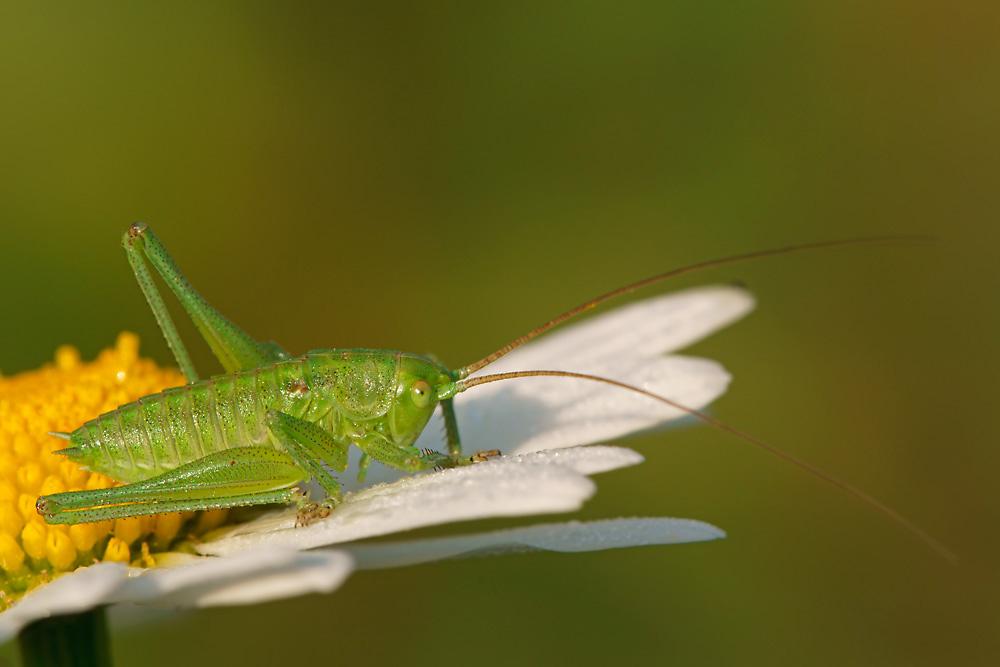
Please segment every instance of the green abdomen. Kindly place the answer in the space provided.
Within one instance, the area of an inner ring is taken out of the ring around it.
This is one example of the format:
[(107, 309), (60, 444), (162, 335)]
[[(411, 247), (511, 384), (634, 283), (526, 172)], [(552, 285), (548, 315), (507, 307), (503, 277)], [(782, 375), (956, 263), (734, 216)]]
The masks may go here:
[(305, 372), (305, 361), (296, 359), (174, 388), (144, 397), (88, 422), (71, 434), (72, 448), (66, 452), (70, 459), (122, 482), (139, 481), (167, 471), (216, 451), (236, 447), (254, 446), (279, 448), (262, 424), (267, 409), (275, 409), (297, 417), (319, 418)]

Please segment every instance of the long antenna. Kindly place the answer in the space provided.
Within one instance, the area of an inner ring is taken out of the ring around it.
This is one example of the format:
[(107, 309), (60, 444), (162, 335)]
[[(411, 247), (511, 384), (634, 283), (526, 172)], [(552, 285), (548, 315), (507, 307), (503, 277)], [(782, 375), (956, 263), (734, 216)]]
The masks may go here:
[(606, 301), (646, 286), (677, 276), (710, 268), (803, 251), (839, 247), (899, 243), (926, 243), (933, 240), (927, 237), (913, 236), (886, 236), (802, 244), (767, 250), (748, 253), (703, 262), (675, 269), (619, 288), (584, 303), (560, 315), (532, 330), (484, 358), (474, 363), (454, 371), (454, 376), (458, 379), (465, 378), (527, 342), (567, 320)]
[(697, 410), (682, 405), (676, 402), (638, 387), (599, 376), (566, 371), (530, 370), (495, 374), (462, 380), (455, 383), (459, 392), (483, 384), (517, 378), (544, 376), (573, 378), (601, 382), (638, 393), (680, 410), (711, 426), (745, 441), (813, 475), (873, 508), (916, 537), (937, 554), (953, 564), (957, 563), (957, 556), (934, 538), (894, 510), (863, 491), (806, 462), (755, 437)]

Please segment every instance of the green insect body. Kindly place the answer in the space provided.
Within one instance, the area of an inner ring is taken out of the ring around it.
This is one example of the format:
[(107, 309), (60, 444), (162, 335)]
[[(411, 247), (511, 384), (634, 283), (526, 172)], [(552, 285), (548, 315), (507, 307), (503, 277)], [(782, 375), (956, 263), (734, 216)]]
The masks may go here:
[[(285, 451), (264, 423), (269, 409), (317, 425), (336, 440), (362, 444), (362, 448), (411, 447), (438, 403), (428, 390), (424, 377), (434, 377), (440, 385), (451, 380), (427, 359), (398, 352), (355, 350), (313, 351), (301, 357), (174, 388), (125, 404), (88, 422), (69, 435), (72, 447), (60, 451), (74, 462), (123, 482), (135, 482), (168, 472), (219, 451), (243, 447), (262, 447)], [(326, 466), (343, 470), (342, 460), (324, 460)]]
[[(451, 371), (424, 357), (395, 351), (361, 350), (315, 351), (294, 359), (273, 343), (257, 343), (210, 307), (186, 281), (156, 237), (140, 222), (126, 232), (124, 242), (132, 268), (189, 383), (141, 398), (91, 420), (70, 434), (53, 434), (69, 440), (70, 446), (58, 452), (91, 470), (125, 483), (121, 487), (54, 494), (38, 498), (37, 511), (50, 523), (80, 523), (147, 514), (279, 502), (296, 502), (302, 522), (326, 513), (343, 499), (340, 487), (329, 471), (344, 471), (350, 445), (362, 450), (359, 479), (373, 460), (406, 472), (473, 464), (499, 452), (493, 451), (462, 457), (451, 397), (465, 388), (457, 384), (467, 371)], [(200, 381), (146, 268), (145, 261), (151, 262), (180, 300), (228, 372)], [(438, 405), (443, 405), (449, 452), (419, 451), (413, 445)], [(305, 479), (316, 479), (328, 495), (320, 504), (310, 504), (294, 486)]]

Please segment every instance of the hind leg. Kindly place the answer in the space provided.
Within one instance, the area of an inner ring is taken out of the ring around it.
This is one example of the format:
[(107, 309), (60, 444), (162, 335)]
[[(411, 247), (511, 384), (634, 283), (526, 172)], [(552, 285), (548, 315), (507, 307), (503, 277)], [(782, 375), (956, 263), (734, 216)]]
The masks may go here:
[(301, 502), (301, 497), (293, 487), (301, 480), (308, 476), (287, 453), (267, 448), (241, 447), (212, 453), (198, 460), (150, 479), (112, 488), (52, 494), (38, 498), (36, 509), (48, 523), (77, 524), (143, 515), (274, 503)]

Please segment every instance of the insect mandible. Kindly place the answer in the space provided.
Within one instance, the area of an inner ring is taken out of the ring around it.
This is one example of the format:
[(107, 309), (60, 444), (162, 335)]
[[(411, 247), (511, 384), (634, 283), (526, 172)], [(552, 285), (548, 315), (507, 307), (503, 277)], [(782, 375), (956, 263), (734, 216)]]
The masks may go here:
[[(48, 523), (74, 524), (151, 514), (275, 503), (296, 503), (299, 523), (325, 516), (343, 500), (343, 492), (330, 471), (345, 471), (350, 445), (360, 449), (359, 480), (373, 460), (406, 473), (471, 465), (501, 454), (496, 449), (463, 455), (453, 403), (454, 395), (483, 383), (535, 376), (558, 376), (606, 383), (670, 405), (792, 463), (877, 509), (948, 558), (950, 553), (918, 527), (867, 494), (758, 439), (700, 412), (635, 386), (602, 377), (565, 371), (529, 370), (470, 377), (475, 372), (564, 321), (600, 303), (667, 278), (710, 267), (804, 250), (913, 239), (877, 238), (798, 245), (735, 256), (676, 269), (608, 292), (560, 315), (473, 364), (452, 371), (428, 357), (395, 351), (353, 349), (312, 351), (294, 358), (273, 342), (258, 343), (211, 307), (184, 277), (158, 238), (144, 223), (135, 223), (123, 234), (123, 245), (133, 272), (188, 383), (141, 398), (95, 418), (70, 433), (52, 433), (72, 445), (56, 452), (87, 468), (124, 483), (112, 488), (52, 494), (38, 498), (36, 509)], [(225, 374), (201, 381), (146, 264), (151, 264), (165, 281), (225, 369)], [(439, 405), (445, 422), (446, 452), (415, 448), (414, 443)], [(319, 503), (310, 502), (296, 485), (314, 479), (326, 495)]]

